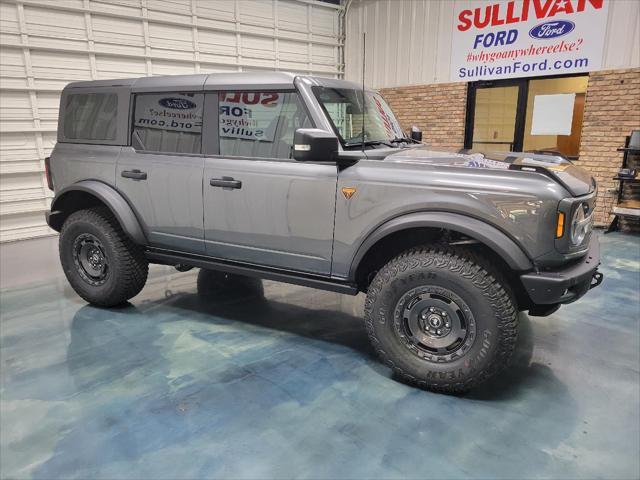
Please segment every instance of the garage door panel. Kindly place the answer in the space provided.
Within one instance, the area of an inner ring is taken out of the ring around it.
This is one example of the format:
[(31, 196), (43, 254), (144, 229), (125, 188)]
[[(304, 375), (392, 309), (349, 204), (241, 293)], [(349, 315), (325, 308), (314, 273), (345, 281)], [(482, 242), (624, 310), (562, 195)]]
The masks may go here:
[(42, 140), (42, 144), (44, 156), (48, 156), (51, 152), (55, 145), (57, 140), (57, 130), (52, 130), (47, 132), (43, 132), (41, 135)]
[(32, 114), (30, 99), (28, 92), (16, 92), (5, 90), (0, 91), (0, 122), (10, 122), (14, 120), (24, 120), (31, 121), (33, 113)]
[(176, 22), (190, 23), (192, 13), (191, 12), (191, 0), (165, 0), (162, 2), (148, 2), (148, 15), (151, 20), (160, 20)]
[(4, 3), (0, 3), (0, 30), (5, 34), (19, 34), (19, 23), (17, 10), (17, 6), (14, 4)]
[(97, 79), (122, 78), (144, 76), (146, 72), (146, 61), (142, 58), (131, 58), (102, 55), (96, 54)]
[(165, 61), (154, 60), (152, 63), (152, 69), (153, 75), (167, 75), (186, 74), (190, 74), (195, 73), (195, 69), (193, 64), (186, 62), (182, 63)]
[(202, 64), (200, 69), (201, 73), (228, 73), (237, 72), (237, 67), (232, 65), (212, 64), (202, 63)]
[(2, 88), (15, 87), (22, 87), (27, 86), (26, 72), (24, 64), (24, 55), (21, 49), (2, 46), (0, 49), (0, 64), (2, 68), (1, 72), (2, 84)]
[(38, 92), (36, 95), (38, 110), (41, 120), (50, 121), (57, 121), (60, 96), (58, 92)]
[[(277, 68), (303, 74), (318, 73), (334, 77), (339, 70), (335, 63), (341, 43), (338, 27), (339, 9), (295, 0), (241, 0), (237, 1), (177, 0), (0, 0), (0, 79), (3, 89), (0, 93), (0, 195), (0, 242), (52, 233), (44, 222), (42, 213), (51, 197), (42, 173), (43, 160), (55, 145), (60, 90), (71, 81), (177, 74), (246, 71), (265, 72)], [(20, 3), (24, 9), (24, 28), (22, 32), (18, 13)]]
[(311, 23), (311, 30), (314, 35), (322, 35), (326, 37), (331, 38), (339, 34), (339, 24), (337, 16), (331, 11), (313, 6), (312, 8)]
[(238, 2), (239, 18), (241, 22), (245, 23), (262, 24), (271, 27), (274, 23), (274, 6), (273, 2), (266, 0), (242, 0)]
[(192, 29), (189, 27), (183, 27), (175, 25), (169, 25), (149, 23), (149, 29), (150, 43), (152, 48), (160, 48), (170, 50), (176, 50), (190, 53), (193, 49)]
[(124, 1), (116, 0), (91, 0), (90, 4), (92, 13), (107, 13), (119, 15), (125, 15), (134, 17), (142, 14), (141, 4), (139, 0)]
[(26, 23), (29, 35), (39, 36), (53, 38), (67, 38), (84, 40), (87, 36), (83, 12), (68, 12), (47, 8), (47, 6), (37, 7), (26, 5), (24, 9)]
[(317, 63), (326, 64), (335, 66), (336, 60), (336, 53), (334, 48), (330, 46), (326, 45), (316, 45), (318, 44), (312, 46), (312, 60), (314, 64)]
[(256, 58), (271, 59), (275, 59), (274, 42), (272, 38), (259, 37), (246, 35), (243, 35), (241, 44), (242, 46), (242, 55)]
[(41, 37), (30, 37), (30, 47), (36, 49), (41, 49), (45, 51), (55, 52), (56, 50), (60, 51), (75, 52), (86, 57), (87, 46), (86, 45), (86, 41), (82, 40), (67, 39), (63, 38)]
[[(185, 61), (189, 62), (193, 60), (193, 51), (186, 51), (170, 49), (156, 48), (151, 48), (151, 55), (156, 59), (168, 60)], [(193, 70), (193, 64), (191, 64), (190, 69)]]
[(209, 30), (200, 30), (198, 38), (200, 53), (213, 53), (217, 54), (235, 56), (237, 49), (236, 36), (234, 33), (220, 32)]
[(235, 20), (235, 6), (234, 2), (230, 1), (228, 2), (200, 2), (196, 3), (196, 12), (199, 20), (209, 19), (210, 20), (215, 20), (218, 24), (222, 26), (226, 25), (228, 29), (229, 23)]
[(145, 53), (145, 46), (121, 45), (107, 44), (99, 42), (96, 42), (94, 48), (96, 55), (108, 56), (121, 59), (125, 61), (132, 57), (138, 60), (144, 57)]
[(0, 135), (0, 164), (4, 165), (16, 162), (28, 162), (34, 160), (38, 160), (38, 153), (34, 136), (32, 133), (18, 132), (5, 132)]
[(124, 45), (138, 46), (144, 48), (144, 31), (142, 23), (138, 20), (131, 19), (117, 18), (99, 15), (92, 15), (91, 19), (94, 40), (99, 43), (113, 45), (117, 46)]
[(38, 198), (42, 197), (42, 172), (24, 172), (11, 175), (3, 176), (0, 186), (0, 201), (5, 202), (31, 198)]
[(31, 54), (31, 58), (33, 73), (35, 78), (44, 79), (63, 79), (71, 81), (87, 79), (90, 75), (91, 70), (88, 55), (80, 53), (64, 52), (57, 52), (38, 50), (32, 50)]

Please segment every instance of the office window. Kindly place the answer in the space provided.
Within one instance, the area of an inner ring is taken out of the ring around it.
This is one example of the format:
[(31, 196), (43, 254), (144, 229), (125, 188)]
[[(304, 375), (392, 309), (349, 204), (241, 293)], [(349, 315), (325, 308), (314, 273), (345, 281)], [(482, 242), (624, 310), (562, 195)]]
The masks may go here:
[(224, 92), (219, 94), (219, 125), (220, 155), (287, 159), (292, 158), (293, 139), (295, 130), (299, 128), (307, 128), (312, 126), (304, 108), (296, 93), (274, 92)]
[(156, 152), (179, 153), (201, 153), (202, 119), (204, 97), (202, 93), (177, 93), (145, 94), (136, 95), (135, 102), (134, 123), (132, 137), (132, 144), (135, 149)]
[(67, 96), (64, 113), (64, 135), (67, 139), (80, 140), (115, 140), (116, 134), (117, 106), (118, 102), (116, 93), (92, 93), (88, 94), (71, 94)]

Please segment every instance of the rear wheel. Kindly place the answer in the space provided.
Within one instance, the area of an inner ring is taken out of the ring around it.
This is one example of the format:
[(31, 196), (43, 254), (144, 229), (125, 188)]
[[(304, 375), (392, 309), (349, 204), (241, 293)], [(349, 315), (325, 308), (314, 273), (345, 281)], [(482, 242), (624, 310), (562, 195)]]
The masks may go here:
[(384, 362), (388, 365), (404, 380), (430, 390), (455, 393), (468, 390), (500, 371), (507, 363), (513, 353), (517, 336), (517, 311), (513, 297), (501, 280), (501, 276), (469, 251), (444, 247), (431, 248), (425, 247), (407, 251), (391, 261), (379, 271), (369, 288), (365, 305), (365, 320), (369, 335), (374, 347)]
[(146, 282), (148, 271), (148, 263), (142, 248), (131, 241), (122, 230), (112, 213), (104, 207), (76, 211), (66, 219), (61, 230), (59, 241), (60, 258), (65, 275), (76, 293), (88, 302), (100, 306), (108, 307), (122, 304), (140, 292)]

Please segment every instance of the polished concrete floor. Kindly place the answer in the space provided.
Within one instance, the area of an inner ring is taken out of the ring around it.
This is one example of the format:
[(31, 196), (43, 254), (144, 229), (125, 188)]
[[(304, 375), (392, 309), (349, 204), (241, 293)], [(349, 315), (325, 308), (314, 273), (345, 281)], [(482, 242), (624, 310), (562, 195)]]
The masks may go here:
[(361, 321), (363, 296), (350, 297), (270, 282), (248, 282), (223, 291), (208, 273), (179, 273), (167, 267), (154, 267), (147, 288), (124, 309), (102, 310), (87, 305), (73, 293), (50, 258), (56, 244), (53, 238), (2, 246), (0, 478), (127, 478), (367, 478), (640, 478), (639, 349), (640, 238), (616, 233), (602, 237), (604, 284), (585, 298), (547, 318), (521, 317), (519, 348), (512, 368), (482, 389), (464, 397), (445, 396), (418, 390), (397, 382), (372, 354)]

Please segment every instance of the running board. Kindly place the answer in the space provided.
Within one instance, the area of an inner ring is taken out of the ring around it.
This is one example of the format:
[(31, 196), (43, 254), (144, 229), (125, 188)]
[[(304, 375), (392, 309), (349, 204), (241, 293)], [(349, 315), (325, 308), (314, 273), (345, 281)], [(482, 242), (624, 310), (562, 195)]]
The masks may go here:
[(147, 258), (150, 262), (171, 265), (179, 264), (220, 271), (241, 275), (276, 281), (345, 294), (356, 295), (359, 291), (356, 285), (343, 281), (330, 279), (313, 275), (242, 263), (223, 260), (211, 257), (181, 253), (169, 250), (155, 249), (149, 249), (145, 252)]

